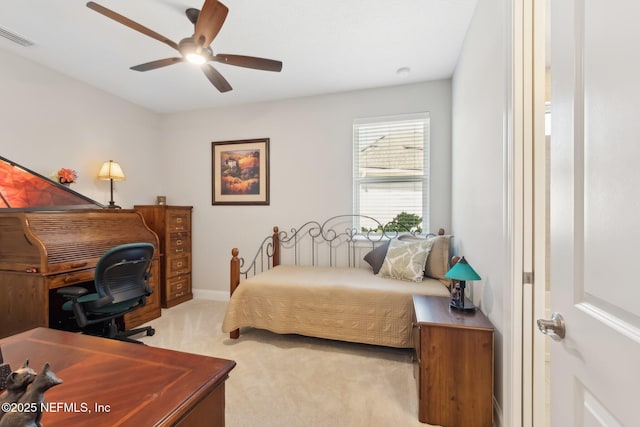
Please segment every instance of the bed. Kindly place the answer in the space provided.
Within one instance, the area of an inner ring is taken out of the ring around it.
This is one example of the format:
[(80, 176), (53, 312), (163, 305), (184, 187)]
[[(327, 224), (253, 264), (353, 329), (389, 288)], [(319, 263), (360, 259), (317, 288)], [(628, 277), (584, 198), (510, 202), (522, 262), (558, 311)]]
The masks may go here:
[(230, 299), (221, 329), (232, 338), (239, 338), (240, 328), (249, 327), (268, 330), (281, 334), (297, 334), (321, 338), (401, 348), (413, 347), (412, 330), (413, 307), (412, 294), (449, 296), (450, 283), (444, 276), (449, 267), (451, 239), (442, 229), (436, 234), (419, 235), (414, 232), (402, 232), (398, 225), (382, 224), (372, 218), (353, 215), (339, 215), (323, 222), (311, 221), (287, 232), (274, 227), (272, 235), (265, 237), (250, 263), (241, 258), (237, 248), (233, 248), (230, 266)]

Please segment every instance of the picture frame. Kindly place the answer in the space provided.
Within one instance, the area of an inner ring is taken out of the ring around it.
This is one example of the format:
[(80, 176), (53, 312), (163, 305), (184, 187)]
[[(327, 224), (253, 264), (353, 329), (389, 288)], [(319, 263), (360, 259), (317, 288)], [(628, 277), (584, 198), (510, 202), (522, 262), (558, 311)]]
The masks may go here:
[(212, 142), (212, 205), (269, 205), (269, 138)]

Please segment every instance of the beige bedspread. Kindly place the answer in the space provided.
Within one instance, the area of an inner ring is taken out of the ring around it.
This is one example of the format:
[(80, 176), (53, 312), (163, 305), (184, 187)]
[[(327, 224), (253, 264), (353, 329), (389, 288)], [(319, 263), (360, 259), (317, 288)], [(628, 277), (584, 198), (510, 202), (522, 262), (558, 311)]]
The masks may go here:
[(403, 348), (413, 347), (411, 328), (413, 311), (412, 294), (448, 296), (450, 291), (440, 281), (426, 278), (422, 283), (416, 283), (377, 277), (369, 269), (287, 265), (281, 265), (241, 282), (231, 297), (222, 326), (223, 333), (242, 327), (253, 327), (279, 333), (291, 333), (323, 338)]

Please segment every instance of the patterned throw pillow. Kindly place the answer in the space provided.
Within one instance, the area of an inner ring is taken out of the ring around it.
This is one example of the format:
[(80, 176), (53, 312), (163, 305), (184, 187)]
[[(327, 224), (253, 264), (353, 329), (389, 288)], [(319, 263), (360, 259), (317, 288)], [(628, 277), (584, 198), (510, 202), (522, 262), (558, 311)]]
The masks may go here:
[(416, 242), (407, 242), (396, 240), (391, 240), (382, 266), (378, 274), (382, 277), (418, 282), (422, 281), (424, 274), (425, 263), (431, 249), (432, 243), (429, 239)]
[[(426, 261), (425, 270), (425, 276), (449, 282), (449, 279), (445, 279), (445, 275), (449, 269), (451, 236), (447, 235), (431, 236), (426, 240), (433, 240), (433, 245)], [(403, 235), (398, 238), (399, 240), (407, 242), (414, 242), (424, 240), (424, 237), (413, 236), (409, 235)]]

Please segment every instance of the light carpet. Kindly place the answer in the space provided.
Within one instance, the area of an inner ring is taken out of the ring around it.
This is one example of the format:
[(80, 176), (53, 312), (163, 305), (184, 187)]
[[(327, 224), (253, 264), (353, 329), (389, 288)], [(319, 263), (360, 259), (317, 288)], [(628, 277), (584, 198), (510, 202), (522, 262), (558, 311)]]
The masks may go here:
[(243, 329), (240, 339), (234, 341), (220, 331), (227, 302), (206, 300), (193, 300), (169, 309), (163, 309), (161, 317), (147, 324), (157, 329), (154, 336), (141, 338), (147, 345), (234, 360), (237, 364), (226, 383), (226, 424), (231, 427), (276, 426), (427, 426), (418, 421), (417, 395), (410, 350), (341, 342), (291, 335), (281, 335), (249, 328)]

